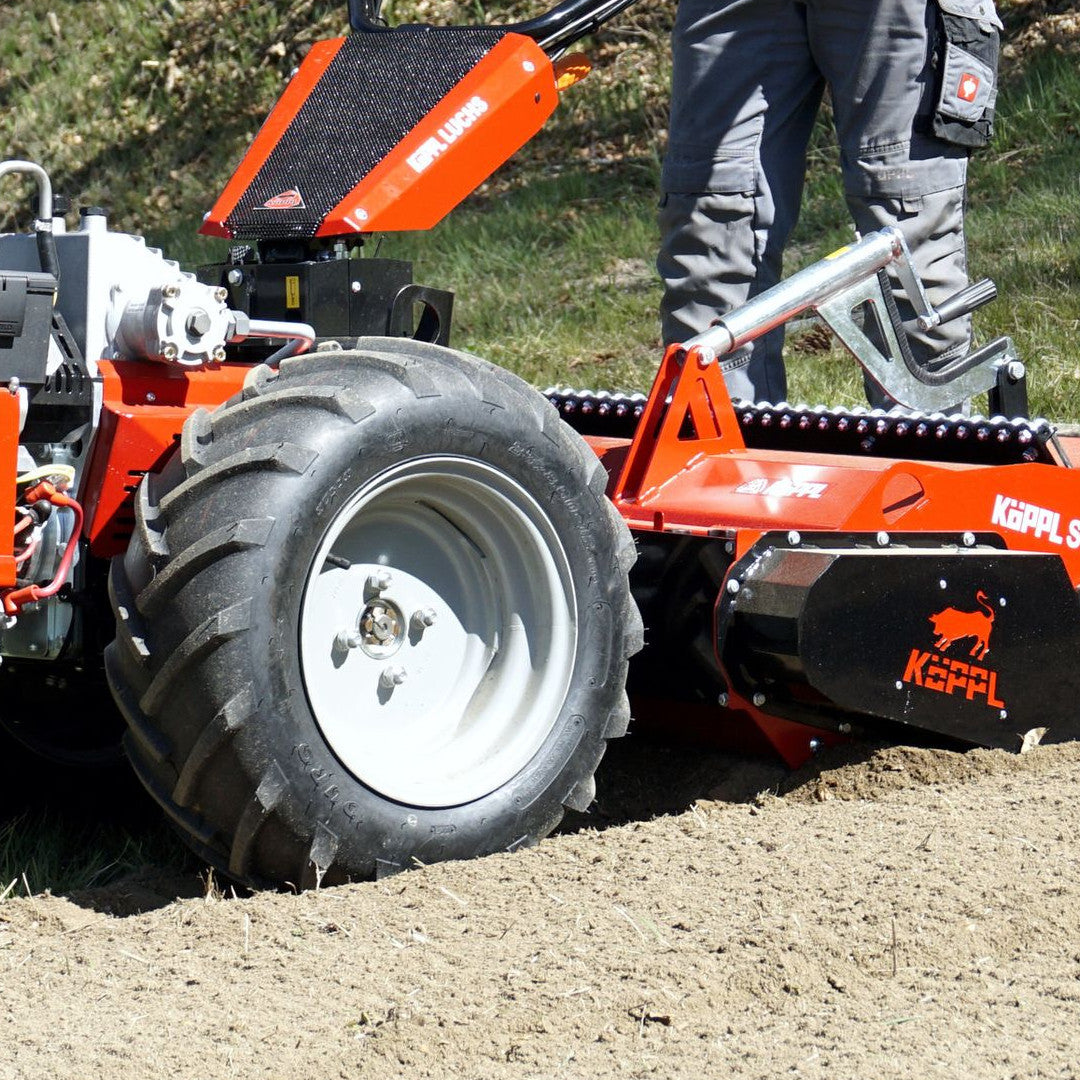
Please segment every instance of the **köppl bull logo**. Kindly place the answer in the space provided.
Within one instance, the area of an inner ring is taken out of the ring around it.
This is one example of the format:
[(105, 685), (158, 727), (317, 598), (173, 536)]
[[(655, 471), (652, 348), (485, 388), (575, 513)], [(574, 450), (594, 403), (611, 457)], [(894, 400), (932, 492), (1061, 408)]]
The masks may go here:
[(905, 684), (952, 696), (959, 695), (970, 701), (980, 700), (990, 707), (1000, 710), (1003, 720), (1006, 714), (1005, 703), (997, 695), (998, 673), (991, 668), (944, 655), (956, 642), (972, 640), (968, 655), (976, 660), (982, 661), (989, 651), (990, 636), (994, 627), (995, 613), (986, 594), (980, 589), (975, 594), (975, 610), (963, 610), (950, 606), (928, 617), (935, 636), (934, 651), (925, 651), (915, 647), (911, 650), (902, 680), (896, 684), (899, 690)]
[(935, 614), (928, 617), (937, 638), (935, 648), (945, 651), (954, 643), (965, 638), (974, 638), (974, 644), (968, 654), (981, 660), (989, 650), (989, 637), (992, 630), (995, 616), (986, 594), (980, 589), (976, 594), (976, 604), (980, 610), (970, 611), (962, 611), (950, 606)]

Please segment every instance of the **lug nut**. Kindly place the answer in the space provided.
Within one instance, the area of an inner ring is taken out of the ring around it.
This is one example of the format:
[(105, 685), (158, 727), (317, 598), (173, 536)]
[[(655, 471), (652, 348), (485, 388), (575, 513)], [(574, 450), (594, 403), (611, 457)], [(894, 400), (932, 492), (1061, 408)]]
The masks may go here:
[(389, 666), (384, 669), (380, 675), (380, 687), (387, 690), (391, 690), (395, 687), (401, 685), (405, 681), (407, 676), (404, 668), (399, 666)]
[(379, 593), (389, 588), (392, 581), (392, 576), (388, 570), (380, 570), (370, 574), (367, 578), (366, 582), (366, 586), (369, 591), (373, 593)]
[(362, 642), (362, 638), (360, 634), (354, 631), (348, 630), (341, 630), (335, 637), (334, 644), (337, 649), (343, 651), (359, 647)]
[(429, 606), (418, 610), (414, 612), (411, 618), (412, 625), (418, 630), (422, 630), (431, 626), (435, 623), (437, 615), (435, 610)]

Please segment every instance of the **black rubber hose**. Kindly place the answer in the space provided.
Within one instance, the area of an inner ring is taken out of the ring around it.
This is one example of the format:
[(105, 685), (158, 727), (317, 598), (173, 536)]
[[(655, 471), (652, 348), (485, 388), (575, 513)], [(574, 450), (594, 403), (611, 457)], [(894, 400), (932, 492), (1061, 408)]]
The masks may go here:
[(44, 229), (39, 222), (36, 232), (37, 250), (42, 271), (51, 275), (59, 282), (60, 270), (55, 240), (52, 230), (52, 225), (50, 221)]

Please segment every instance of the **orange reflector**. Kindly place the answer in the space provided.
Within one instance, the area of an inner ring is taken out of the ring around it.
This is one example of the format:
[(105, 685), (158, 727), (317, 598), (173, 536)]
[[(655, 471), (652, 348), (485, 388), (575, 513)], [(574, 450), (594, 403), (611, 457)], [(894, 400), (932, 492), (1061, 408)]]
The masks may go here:
[(583, 53), (571, 53), (559, 58), (553, 66), (556, 79), (556, 86), (559, 92), (563, 92), (582, 80), (591, 72), (592, 64), (588, 57)]

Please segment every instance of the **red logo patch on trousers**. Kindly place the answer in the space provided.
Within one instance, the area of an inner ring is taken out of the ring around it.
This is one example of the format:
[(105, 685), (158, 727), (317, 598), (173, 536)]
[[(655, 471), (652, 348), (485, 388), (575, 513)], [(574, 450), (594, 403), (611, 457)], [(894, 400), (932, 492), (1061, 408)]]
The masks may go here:
[(980, 81), (978, 77), (968, 72), (964, 72), (961, 76), (958, 83), (956, 94), (958, 98), (969, 103), (974, 102), (977, 96), (980, 84)]

